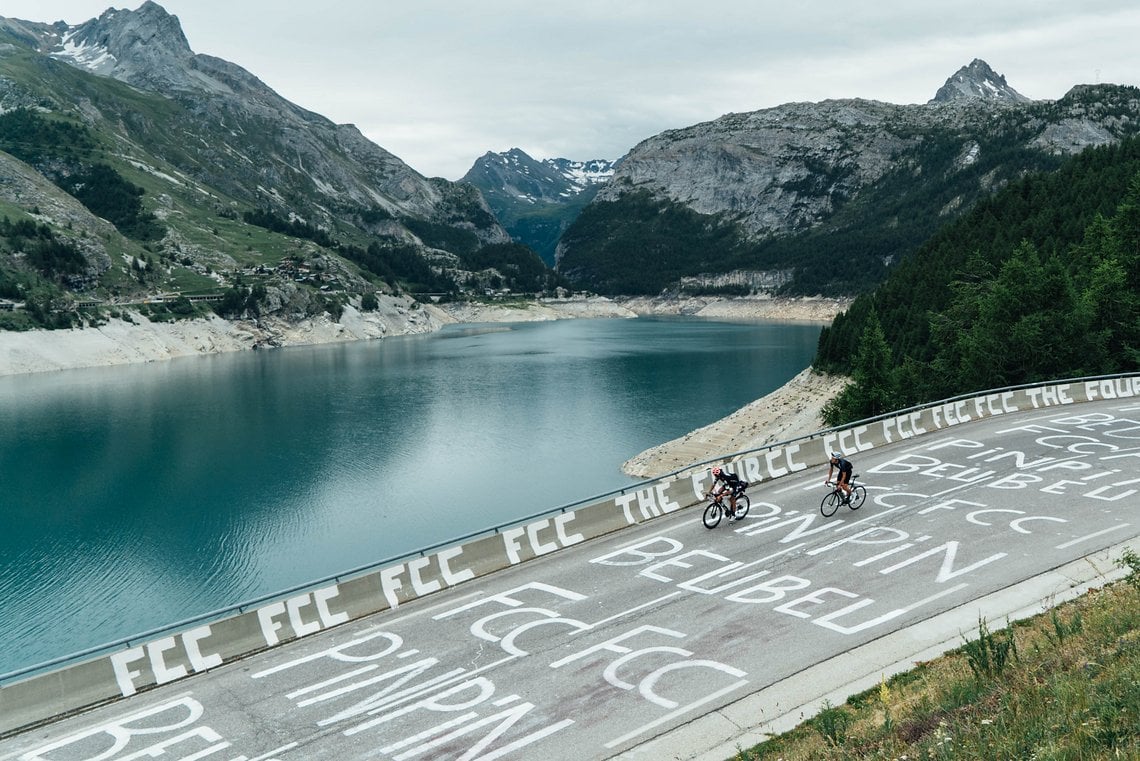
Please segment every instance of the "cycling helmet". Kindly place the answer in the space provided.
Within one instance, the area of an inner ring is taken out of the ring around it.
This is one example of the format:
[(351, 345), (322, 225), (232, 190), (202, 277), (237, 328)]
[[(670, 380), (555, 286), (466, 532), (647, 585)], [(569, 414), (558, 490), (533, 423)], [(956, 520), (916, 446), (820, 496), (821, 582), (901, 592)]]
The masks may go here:
[(712, 473), (715, 477), (721, 473), (721, 468), (718, 466), (714, 466), (712, 469)]
[(837, 459), (842, 457), (841, 453), (835, 451), (831, 452), (831, 458)]

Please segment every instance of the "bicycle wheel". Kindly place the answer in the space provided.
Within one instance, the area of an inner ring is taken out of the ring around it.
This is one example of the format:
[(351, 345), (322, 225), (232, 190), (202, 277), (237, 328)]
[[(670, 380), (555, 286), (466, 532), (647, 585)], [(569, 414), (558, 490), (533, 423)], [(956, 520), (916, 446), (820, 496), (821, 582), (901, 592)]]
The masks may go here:
[(705, 508), (703, 516), (703, 522), (707, 529), (715, 528), (719, 524), (723, 512), (720, 503), (715, 502), (710, 504)]
[(750, 508), (750, 498), (746, 495), (741, 495), (737, 498), (736, 505), (736, 510), (735, 514), (738, 520), (743, 518), (747, 515)]
[(825, 496), (821, 502), (820, 507), (821, 514), (825, 517), (829, 517), (835, 513), (842, 499), (837, 491), (832, 491)]
[(856, 484), (853, 488), (849, 506), (851, 510), (858, 510), (866, 499), (866, 489), (861, 485)]

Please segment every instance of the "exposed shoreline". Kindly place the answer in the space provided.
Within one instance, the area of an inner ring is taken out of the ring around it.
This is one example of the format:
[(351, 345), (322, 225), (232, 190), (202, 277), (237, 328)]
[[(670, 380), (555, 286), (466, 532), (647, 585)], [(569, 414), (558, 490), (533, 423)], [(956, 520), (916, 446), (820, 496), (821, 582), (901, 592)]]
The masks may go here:
[[(673, 299), (584, 297), (565, 299), (544, 299), (524, 306), (488, 304), (419, 304), (407, 298), (384, 297), (376, 311), (363, 313), (348, 305), (338, 322), (327, 315), (290, 324), (282, 320), (230, 321), (217, 317), (157, 323), (135, 313), (127, 319), (113, 318), (101, 326), (60, 330), (0, 331), (0, 376), (90, 368), (276, 347), (310, 345), (429, 333), (453, 323), (521, 322), (576, 318), (633, 317), (648, 315), (682, 315), (724, 319), (758, 319), (829, 323), (850, 302), (819, 298), (789, 299), (762, 297), (722, 299), (710, 298)], [(635, 456), (621, 466), (624, 473), (649, 479), (715, 456), (760, 447), (822, 429), (819, 411), (842, 387), (846, 378), (814, 375), (809, 368), (795, 377), (788, 384), (721, 420)]]
[(428, 333), (453, 323), (541, 321), (555, 319), (675, 314), (730, 319), (783, 319), (793, 321), (829, 322), (847, 304), (831, 299), (612, 299), (601, 297), (538, 300), (525, 306), (486, 304), (419, 304), (406, 297), (384, 297), (377, 310), (365, 313), (347, 305), (339, 321), (334, 321), (328, 314), (294, 323), (278, 319), (228, 321), (216, 316), (190, 320), (154, 322), (135, 312), (126, 319), (112, 318), (103, 325), (59, 330), (0, 331), (0, 376), (159, 361), (181, 357), (270, 348), (377, 339), (392, 336)]
[(817, 432), (825, 428), (821, 415), (823, 407), (841, 391), (849, 380), (843, 376), (817, 374), (807, 367), (783, 386), (722, 419), (676, 439), (648, 449), (623, 463), (621, 470), (628, 475), (647, 479), (656, 478), (717, 457), (757, 449)]

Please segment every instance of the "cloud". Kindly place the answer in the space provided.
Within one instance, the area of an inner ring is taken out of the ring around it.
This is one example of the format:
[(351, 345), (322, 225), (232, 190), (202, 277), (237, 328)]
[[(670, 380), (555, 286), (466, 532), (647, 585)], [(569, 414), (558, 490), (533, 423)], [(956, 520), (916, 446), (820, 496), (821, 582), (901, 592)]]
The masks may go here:
[[(316, 5), (259, 0), (158, 0), (180, 19), (192, 49), (238, 63), (296, 104), (341, 123), (348, 123), (425, 175), (459, 179), (482, 153), (519, 147), (536, 157), (617, 158), (637, 143), (664, 130), (788, 102), (857, 97), (900, 103), (925, 103), (959, 67), (982, 57), (1018, 91), (1035, 99), (1057, 99), (1075, 84), (1100, 81), (1137, 85), (1135, 30), (1140, 29), (1140, 11), (1131, 0), (1011, 0), (1002, 3), (962, 0), (949, 7), (899, 0), (855, 4), (844, 0), (620, 0), (577, 0), (573, 3), (535, 3), (531, 0), (414, 0), (344, 0)], [(5, 0), (3, 15), (47, 21), (62, 18), (75, 24), (100, 14), (107, 6), (95, 0)]]

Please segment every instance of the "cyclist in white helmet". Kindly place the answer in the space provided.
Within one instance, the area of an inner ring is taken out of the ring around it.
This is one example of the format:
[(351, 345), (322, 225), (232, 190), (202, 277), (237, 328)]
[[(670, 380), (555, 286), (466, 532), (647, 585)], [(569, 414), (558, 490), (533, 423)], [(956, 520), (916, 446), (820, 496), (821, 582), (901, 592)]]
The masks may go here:
[(852, 489), (850, 482), (853, 470), (853, 464), (838, 452), (831, 452), (828, 474), (825, 483), (830, 483), (833, 469), (838, 469), (836, 485), (845, 495), (845, 499), (844, 504), (850, 504)]

